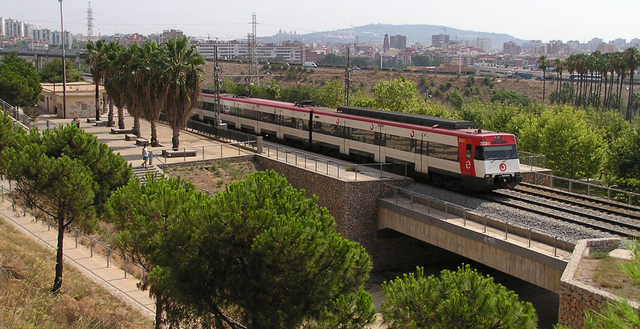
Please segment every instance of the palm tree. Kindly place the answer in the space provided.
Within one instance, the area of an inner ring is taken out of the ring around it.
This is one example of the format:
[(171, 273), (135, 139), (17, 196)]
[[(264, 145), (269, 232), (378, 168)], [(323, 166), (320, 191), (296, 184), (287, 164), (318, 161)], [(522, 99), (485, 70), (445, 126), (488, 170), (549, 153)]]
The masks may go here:
[(560, 59), (556, 59), (554, 62), (554, 71), (555, 71), (557, 75), (556, 92), (558, 97), (560, 97), (561, 90), (562, 76), (562, 72), (564, 71), (565, 67), (565, 62)]
[[(109, 63), (109, 69), (112, 73), (110, 77), (105, 80), (105, 87), (107, 90), (110, 100), (114, 103), (118, 110), (118, 129), (125, 129), (124, 116), (124, 108), (126, 104), (126, 91), (128, 80), (126, 75), (128, 66), (127, 59), (127, 48), (118, 44), (115, 48), (106, 53)], [(113, 121), (111, 117), (109, 121)]]
[(166, 102), (167, 86), (167, 80), (165, 76), (165, 60), (166, 52), (154, 42), (146, 42), (140, 49), (137, 61), (138, 61), (139, 73), (136, 78), (135, 83), (140, 85), (142, 93), (144, 117), (150, 122), (151, 128), (151, 145), (155, 147), (159, 146), (156, 124), (159, 117)]
[(118, 43), (111, 41), (107, 44), (105, 44), (104, 49), (105, 66), (103, 81), (104, 79), (104, 86), (107, 91), (108, 103), (109, 107), (108, 118), (108, 127), (114, 127), (114, 122), (113, 118), (114, 116), (113, 106), (114, 100), (113, 102), (114, 86), (109, 82), (115, 74), (117, 74), (115, 66), (114, 67), (113, 62), (117, 61), (117, 57), (119, 45)]
[(166, 114), (167, 120), (173, 131), (172, 146), (176, 150), (179, 146), (179, 139), (180, 129), (185, 127), (187, 121), (191, 114), (193, 108), (196, 107), (199, 101), (200, 89), (203, 71), (201, 66), (205, 63), (203, 58), (196, 50), (194, 46), (189, 46), (187, 38), (185, 37), (179, 39), (171, 38), (166, 44), (166, 69), (165, 73), (168, 80), (166, 106)]
[(541, 55), (537, 61), (538, 67), (538, 69), (542, 70), (543, 74), (543, 98), (542, 102), (544, 103), (545, 99), (546, 87), (546, 71), (550, 66), (550, 61), (545, 55)]
[(87, 54), (86, 62), (90, 67), (90, 71), (92, 75), (92, 79), (95, 85), (95, 101), (96, 117), (96, 121), (100, 121), (100, 109), (99, 105), (100, 101), (99, 96), (99, 87), (103, 77), (106, 63), (105, 58), (105, 51), (104, 53), (105, 41), (103, 40), (99, 40), (95, 42), (95, 43), (91, 41), (86, 44)]
[(570, 55), (565, 61), (565, 65), (570, 77), (570, 101), (574, 101), (575, 102), (573, 98), (574, 96), (574, 83), (575, 79), (574, 72), (575, 74), (577, 64), (576, 55)]
[(125, 95), (128, 113), (134, 118), (133, 132), (136, 136), (141, 137), (140, 124), (140, 119), (144, 114), (144, 98), (140, 96), (144, 93), (145, 84), (139, 82), (143, 80), (138, 77), (144, 75), (140, 63), (139, 57), (141, 52), (140, 47), (137, 43), (131, 43), (125, 54), (125, 60), (127, 64), (125, 76), (126, 82)]
[(625, 49), (624, 56), (627, 68), (630, 73), (630, 83), (628, 99), (626, 115), (626, 120), (630, 121), (631, 119), (632, 100), (633, 92), (634, 74), (640, 65), (640, 53), (637, 48), (633, 47), (626, 50)]

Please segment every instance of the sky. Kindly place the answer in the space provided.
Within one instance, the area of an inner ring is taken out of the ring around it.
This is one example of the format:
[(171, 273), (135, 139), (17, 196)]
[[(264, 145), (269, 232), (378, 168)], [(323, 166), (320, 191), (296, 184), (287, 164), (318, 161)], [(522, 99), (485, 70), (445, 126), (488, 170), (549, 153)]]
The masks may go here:
[[(91, 4), (94, 20), (93, 35), (125, 34), (137, 32), (146, 35), (170, 29), (182, 30), (188, 36), (225, 40), (244, 38), (251, 32), (251, 21), (253, 12), (257, 17), (257, 37), (273, 35), (280, 30), (295, 31), (299, 34), (349, 28), (371, 24), (428, 24), (481, 32), (503, 33), (525, 40), (555, 40), (587, 42), (595, 37), (602, 38), (605, 42), (618, 38), (631, 39), (640, 37), (640, 0), (554, 0), (523, 1), (509, 0), (407, 1), (398, 3), (386, 0), (324, 0), (320, 1), (264, 0), (225, 1), (213, 0), (92, 0)], [(60, 3), (56, 0), (3, 0), (0, 17), (16, 19), (39, 27), (60, 30)], [(63, 8), (65, 29), (77, 34), (87, 35), (87, 0), (63, 0)]]

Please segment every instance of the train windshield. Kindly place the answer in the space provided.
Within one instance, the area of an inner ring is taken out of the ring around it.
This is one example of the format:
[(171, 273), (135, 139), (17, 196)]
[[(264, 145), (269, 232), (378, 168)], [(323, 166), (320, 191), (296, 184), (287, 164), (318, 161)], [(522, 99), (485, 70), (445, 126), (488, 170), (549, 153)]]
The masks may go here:
[(477, 146), (475, 152), (475, 160), (491, 160), (514, 159), (518, 159), (518, 153), (516, 145), (503, 145), (501, 146)]

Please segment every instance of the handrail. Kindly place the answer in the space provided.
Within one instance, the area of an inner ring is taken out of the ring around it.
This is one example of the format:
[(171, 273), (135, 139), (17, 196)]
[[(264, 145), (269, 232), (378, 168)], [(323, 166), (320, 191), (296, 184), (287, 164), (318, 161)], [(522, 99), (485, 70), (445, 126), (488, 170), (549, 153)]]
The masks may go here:
[[(446, 221), (450, 218), (447, 216), (451, 213), (450, 209), (453, 209), (462, 214), (463, 226), (466, 226), (467, 220), (476, 221), (471, 219), (475, 217), (483, 217), (483, 233), (487, 232), (487, 226), (501, 230), (504, 224), (504, 240), (507, 241), (509, 236), (509, 231), (513, 235), (515, 231), (528, 234), (524, 235), (516, 233), (514, 234), (528, 239), (528, 248), (530, 248), (532, 241), (536, 241), (546, 244), (540, 237), (548, 237), (548, 246), (553, 238), (554, 257), (557, 257), (558, 244), (566, 245), (566, 243), (559, 241), (557, 236), (544, 235), (545, 231), (535, 230), (530, 227), (525, 228), (513, 225), (506, 221), (494, 218), (490, 218), (486, 215), (482, 216), (475, 214), (468, 208), (454, 204), (444, 200), (439, 199), (404, 188), (386, 183), (383, 183), (383, 192), (385, 187), (391, 189), (395, 200), (395, 204), (398, 204), (398, 196), (406, 193), (409, 197), (411, 208), (412, 210), (415, 203), (421, 204), (427, 206), (427, 213), (431, 215), (432, 202), (444, 206), (444, 220)], [(539, 237), (535, 240), (532, 237), (532, 233)], [(494, 225), (499, 222), (501, 225)], [(425, 204), (422, 200), (427, 200)], [(489, 226), (486, 222), (490, 222)]]
[[(294, 165), (308, 167), (307, 162), (309, 161), (313, 164), (312, 169), (319, 173), (318, 164), (326, 165), (324, 173), (330, 176), (335, 176), (338, 178), (349, 179), (343, 175), (341, 178), (341, 168), (346, 172), (353, 172), (353, 179), (357, 181), (359, 176), (367, 174), (371, 177), (386, 178), (394, 178), (393, 176), (385, 175), (385, 172), (406, 178), (408, 173), (408, 168), (407, 164), (391, 163), (357, 164), (353, 164), (331, 159), (324, 159), (320, 156), (296, 150), (291, 150), (288, 148), (270, 144), (264, 144), (262, 154), (270, 158), (274, 157), (282, 162), (281, 155), (284, 154), (284, 162), (288, 164), (290, 155), (293, 157), (292, 162)], [(400, 173), (389, 170), (385, 170), (382, 168), (395, 168), (400, 167)], [(331, 166), (335, 167), (335, 175), (333, 171)]]

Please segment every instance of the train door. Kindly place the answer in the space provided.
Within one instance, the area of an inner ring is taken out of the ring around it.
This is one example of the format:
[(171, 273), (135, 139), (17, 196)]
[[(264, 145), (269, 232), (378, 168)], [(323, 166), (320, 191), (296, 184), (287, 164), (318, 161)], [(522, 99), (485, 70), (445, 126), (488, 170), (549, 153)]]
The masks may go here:
[(473, 145), (471, 144), (472, 140), (471, 139), (459, 138), (459, 146), (460, 170), (463, 175), (475, 177), (475, 171), (473, 159)]
[(419, 158), (417, 171), (426, 174), (429, 172), (428, 164), (428, 153), (429, 135), (426, 133), (421, 133), (421, 138), (419, 144), (416, 148), (416, 153), (418, 154)]

